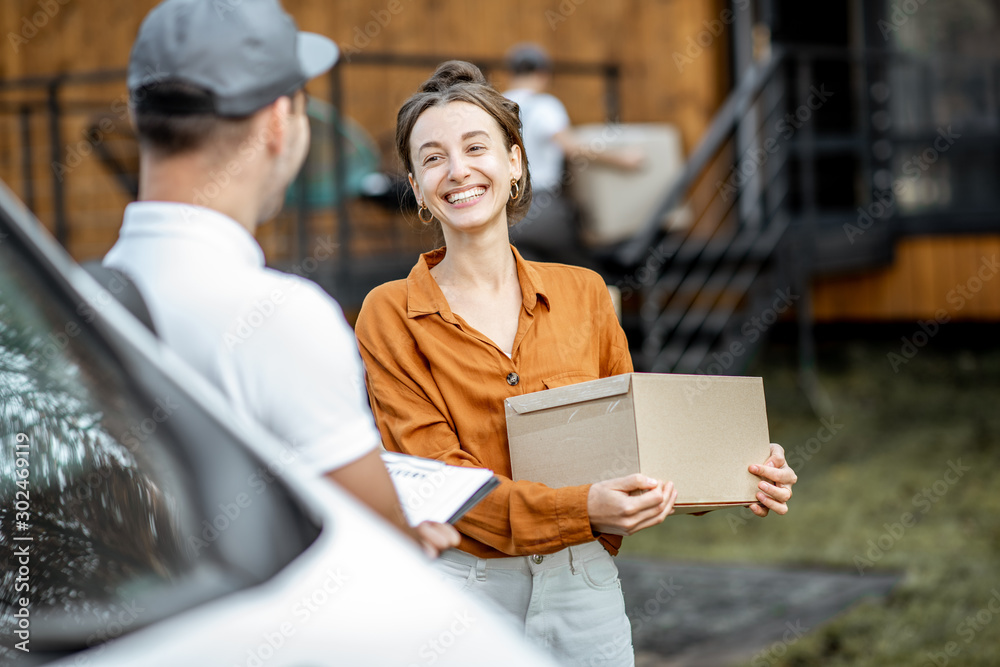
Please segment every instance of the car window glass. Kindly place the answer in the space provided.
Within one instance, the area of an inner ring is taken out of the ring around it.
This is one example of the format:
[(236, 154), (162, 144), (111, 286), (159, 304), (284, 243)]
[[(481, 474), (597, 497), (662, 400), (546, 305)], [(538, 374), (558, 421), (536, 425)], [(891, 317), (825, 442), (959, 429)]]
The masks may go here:
[[(170, 588), (192, 568), (197, 555), (182, 536), (194, 534), (196, 497), (181, 467), (162, 440), (170, 435), (164, 425), (170, 416), (170, 405), (146, 401), (80, 315), (63, 306), (51, 287), (8, 242), (0, 245), (0, 515), (0, 624), (18, 624), (18, 612), (28, 600), (32, 616), (59, 611), (108, 631), (107, 617), (118, 619), (119, 634), (127, 630), (122, 623), (143, 624), (145, 618), (129, 618), (128, 607), (138, 617), (142, 605), (135, 602)], [(17, 637), (9, 626), (0, 629), (4, 637)]]

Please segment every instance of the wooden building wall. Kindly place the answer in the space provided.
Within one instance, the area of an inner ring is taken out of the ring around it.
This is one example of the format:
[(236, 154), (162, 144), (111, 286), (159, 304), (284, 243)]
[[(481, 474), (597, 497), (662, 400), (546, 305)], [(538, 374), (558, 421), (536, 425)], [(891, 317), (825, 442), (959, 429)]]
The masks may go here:
[[(622, 67), (621, 96), (622, 122), (672, 122), (680, 128), (687, 152), (695, 145), (724, 97), (728, 63), (724, 36), (713, 37), (706, 26), (720, 17), (724, 0), (283, 0), (301, 27), (335, 38), (348, 59), (354, 51), (498, 59), (513, 44), (524, 41), (540, 42), (558, 60), (619, 63)], [(0, 3), (0, 80), (126, 67), (131, 43), (143, 17), (156, 0), (5, 0)], [(971, 279), (982, 257), (1000, 252), (1000, 237), (918, 238), (902, 241), (892, 267), (856, 275), (821, 279), (814, 286), (815, 315), (819, 321), (928, 318), (949, 305), (948, 294)], [(64, 175), (71, 233), (68, 249), (80, 261), (101, 256), (115, 240), (126, 196), (94, 156), (91, 143), (83, 140), (83, 131), (98, 114), (123, 122), (124, 81), (66, 87), (62, 101), (69, 110), (61, 127), (65, 144), (54, 156), (70, 168)], [(352, 64), (343, 71), (348, 114), (388, 149), (398, 105), (430, 71), (419, 68), (379, 68)], [(45, 89), (2, 91), (0, 113), (0, 178), (23, 198), (29, 189), (23, 174), (21, 135), (24, 128), (16, 110), (20, 102), (45, 103)], [(48, 227), (53, 227), (52, 152), (43, 142), (49, 123), (42, 106), (24, 121), (33, 139), (30, 167), (35, 212)], [(567, 75), (557, 78), (554, 91), (565, 103), (575, 124), (603, 120), (603, 89), (599, 78)], [(992, 280), (951, 317), (1000, 319), (1000, 280)], [(287, 256), (292, 222), (287, 215), (260, 231), (260, 239), (269, 257)], [(335, 218), (329, 213), (315, 216), (313, 231), (335, 230)], [(312, 94), (328, 96), (326, 79), (311, 83)], [(674, 54), (694, 55), (679, 66)], [(371, 212), (363, 207), (355, 211), (363, 216)], [(494, 82), (504, 86), (502, 74)]]
[[(626, 122), (665, 122), (679, 125), (688, 151), (710, 121), (725, 94), (726, 39), (713, 37), (704, 52), (679, 69), (671, 54), (685, 51), (688, 38), (705, 31), (705, 22), (718, 19), (724, 0), (350, 0), (283, 0), (301, 28), (329, 35), (340, 45), (346, 61), (356, 52), (498, 59), (516, 42), (533, 41), (545, 46), (556, 60), (592, 63), (611, 62), (621, 64), (621, 121)], [(5, 0), (0, 5), (0, 35), (27, 34), (27, 42), (6, 43), (0, 61), (0, 79), (124, 68), (138, 27), (155, 0), (41, 0), (48, 6), (59, 8), (50, 18), (40, 13), (40, 0)], [(72, 230), (67, 246), (78, 259), (98, 258), (114, 242), (122, 210), (128, 199), (97, 160), (81, 133), (100, 112), (123, 121), (124, 81), (107, 84), (67, 86), (62, 99), (67, 112), (61, 128), (67, 145), (61, 152), (63, 165), (78, 161), (73, 146), (87, 153), (64, 175)], [(396, 111), (401, 103), (430, 72), (431, 68), (381, 67), (350, 64), (342, 71), (347, 115), (362, 125), (389, 155)], [(10, 102), (23, 98), (44, 102), (44, 89), (23, 93), (4, 92), (7, 113), (0, 113), (0, 177), (22, 197), (26, 191), (20, 158), (20, 119), (10, 111)], [(563, 100), (575, 124), (604, 120), (604, 87), (599, 75), (558, 76), (552, 91)], [(53, 227), (51, 157), (48, 147), (36, 142), (31, 158), (36, 212), (44, 223)], [(261, 242), (269, 256), (283, 253), (288, 220), (261, 229)], [(43, 108), (29, 120), (35, 142), (45, 137), (48, 122)], [(322, 98), (330, 95), (326, 78), (312, 81), (309, 92)], [(335, 228), (333, 215), (318, 215), (313, 231)], [(505, 82), (501, 72), (493, 81), (501, 88)], [(212, 0), (224, 7), (229, 0)]]
[(943, 321), (1000, 321), (1000, 235), (983, 235), (979, 236), (941, 236), (904, 238), (896, 247), (895, 258), (890, 267), (862, 273), (821, 279), (813, 283), (813, 298), (814, 317), (818, 321), (926, 320), (933, 318)]

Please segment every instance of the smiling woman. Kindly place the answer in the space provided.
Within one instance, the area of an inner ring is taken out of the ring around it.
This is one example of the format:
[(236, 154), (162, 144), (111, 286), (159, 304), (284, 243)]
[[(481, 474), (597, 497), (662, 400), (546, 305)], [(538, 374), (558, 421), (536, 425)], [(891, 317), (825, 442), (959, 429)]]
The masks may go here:
[[(430, 107), (418, 119), (411, 130), (410, 145), (416, 147), (413, 157), (414, 165), (409, 180), (421, 209), (427, 209), (454, 234), (460, 231), (465, 233), (501, 223), (505, 234), (508, 204), (515, 205), (519, 198), (519, 182), (524, 171), (521, 148), (516, 144), (510, 146), (497, 122), (482, 108), (464, 101), (455, 101), (442, 106)], [(517, 192), (518, 198), (510, 198)]]
[[(488, 85), (479, 70), (467, 63), (450, 62), (443, 65), (398, 112), (397, 146), (418, 203), (440, 221), (446, 246), (421, 256), (407, 278), (374, 289), (364, 302), (356, 327), (373, 412), (386, 449), (462, 465), (492, 469), (502, 483), (455, 525), (463, 536), (459, 548), (443, 553), (437, 564), (443, 574), (510, 613), (526, 634), (569, 664), (633, 665), (631, 635), (614, 561), (623, 537), (662, 522), (673, 509), (676, 493), (672, 483), (638, 474), (587, 485), (554, 488), (528, 481), (512, 481), (503, 403), (510, 397), (633, 371), (628, 346), (602, 278), (594, 272), (575, 266), (525, 261), (509, 241), (509, 223), (520, 218), (530, 205), (531, 187), (516, 105)], [(785, 466), (780, 449), (773, 445), (771, 458), (752, 472), (784, 486), (776, 487), (762, 482), (755, 513), (786, 512), (795, 473)]]
[(424, 220), (438, 219), (447, 245), (421, 257), (407, 279), (380, 286), (367, 297), (356, 326), (374, 412), (386, 449), (442, 460), (451, 464), (491, 468), (502, 481), (498, 488), (456, 525), (463, 537), (459, 549), (443, 553), (438, 565), (444, 577), (453, 579), (510, 613), (529, 636), (573, 664), (633, 664), (630, 629), (612, 556), (617, 552), (622, 536), (660, 522), (671, 512), (675, 494), (672, 484), (637, 475), (598, 484), (554, 489), (532, 482), (512, 481), (502, 404), (506, 397), (631, 371), (627, 344), (601, 276), (582, 268), (524, 261), (510, 244), (508, 226), (523, 217), (531, 202), (531, 184), (521, 135), (518, 105), (494, 91), (476, 67), (464, 62), (446, 62), (399, 111), (396, 143)]
[[(399, 155), (410, 172), (409, 179), (423, 211), (426, 207), (414, 177), (431, 165), (438, 166), (449, 157), (442, 140), (446, 129), (460, 125), (458, 151), (451, 154), (452, 159), (464, 151), (470, 156), (487, 153), (500, 160), (505, 157), (495, 155), (501, 146), (511, 159), (511, 196), (506, 205), (507, 220), (512, 224), (523, 217), (531, 205), (531, 188), (525, 161), (518, 106), (492, 89), (478, 68), (462, 61), (449, 61), (441, 65), (435, 73), (400, 110), (397, 116), (396, 142)], [(514, 176), (513, 162), (515, 153), (518, 167)], [(452, 197), (462, 193), (457, 190), (451, 193)]]

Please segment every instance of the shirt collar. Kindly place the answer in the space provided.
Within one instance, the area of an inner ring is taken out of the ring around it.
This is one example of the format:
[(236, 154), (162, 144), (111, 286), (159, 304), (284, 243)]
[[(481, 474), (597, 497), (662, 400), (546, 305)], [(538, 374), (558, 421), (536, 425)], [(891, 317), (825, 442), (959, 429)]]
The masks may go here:
[(128, 204), (125, 210), (120, 237), (125, 238), (168, 236), (173, 239), (181, 239), (207, 246), (218, 259), (260, 268), (264, 267), (265, 261), (262, 249), (249, 231), (235, 220), (215, 210), (199, 206), (174, 202), (154, 201), (141, 201)]
[[(442, 247), (421, 255), (407, 278), (407, 317), (412, 318), (427, 314), (440, 313), (447, 322), (454, 319), (447, 301), (430, 272), (431, 268), (440, 262), (446, 254), (446, 248)], [(510, 246), (515, 258), (522, 295), (524, 308), (531, 312), (539, 301), (550, 307), (542, 279), (531, 263), (523, 259), (515, 247)]]

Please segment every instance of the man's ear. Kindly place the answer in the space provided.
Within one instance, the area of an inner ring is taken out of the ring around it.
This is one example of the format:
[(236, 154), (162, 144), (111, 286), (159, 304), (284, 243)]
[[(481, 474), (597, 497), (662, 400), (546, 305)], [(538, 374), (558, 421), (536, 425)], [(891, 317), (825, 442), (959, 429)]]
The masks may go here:
[(285, 136), (292, 111), (292, 100), (286, 96), (282, 96), (266, 107), (262, 111), (266, 116), (266, 121), (263, 130), (265, 134), (265, 144), (270, 152), (277, 154), (284, 150)]
[(131, 103), (127, 107), (127, 116), (128, 126), (137, 137), (138, 132), (137, 125), (135, 115), (135, 110)]

